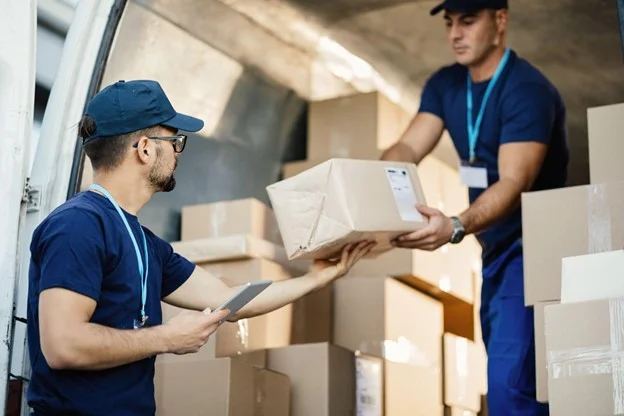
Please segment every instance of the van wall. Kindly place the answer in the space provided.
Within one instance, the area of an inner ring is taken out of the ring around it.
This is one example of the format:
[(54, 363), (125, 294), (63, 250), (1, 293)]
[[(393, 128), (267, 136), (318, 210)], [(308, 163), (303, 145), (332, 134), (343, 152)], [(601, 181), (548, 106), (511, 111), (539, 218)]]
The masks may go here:
[[(139, 216), (142, 223), (167, 241), (179, 240), (180, 212), (183, 205), (248, 197), (255, 197), (268, 203), (265, 187), (279, 179), (283, 161), (305, 159), (306, 101), (293, 92), (231, 58), (178, 26), (167, 21), (149, 9), (133, 2), (129, 2), (107, 65), (102, 87), (122, 79), (156, 79), (162, 84), (177, 111), (183, 112), (202, 118), (207, 126), (197, 134), (190, 136), (185, 150), (180, 157), (176, 176), (177, 186), (173, 192), (157, 194), (141, 212)], [(87, 158), (81, 188), (85, 189), (92, 180)]]

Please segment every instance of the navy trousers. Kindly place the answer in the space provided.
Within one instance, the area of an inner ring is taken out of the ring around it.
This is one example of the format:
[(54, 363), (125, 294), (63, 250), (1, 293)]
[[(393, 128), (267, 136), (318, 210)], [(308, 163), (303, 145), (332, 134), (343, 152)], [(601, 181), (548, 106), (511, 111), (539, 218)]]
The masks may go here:
[(488, 393), (487, 401), (489, 416), (545, 416), (549, 414), (548, 405), (536, 402), (535, 350), (534, 343), (534, 321), (533, 308), (524, 307), (523, 263), (522, 241), (518, 240), (496, 259), (483, 268), (482, 303), (480, 313), (483, 337), (488, 357)]

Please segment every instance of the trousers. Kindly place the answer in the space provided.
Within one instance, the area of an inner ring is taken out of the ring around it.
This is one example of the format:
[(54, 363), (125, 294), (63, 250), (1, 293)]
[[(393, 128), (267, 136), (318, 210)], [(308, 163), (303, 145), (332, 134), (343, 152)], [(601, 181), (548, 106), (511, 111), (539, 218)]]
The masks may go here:
[(520, 238), (494, 260), (484, 266), (480, 317), (484, 342), (488, 358), (487, 372), (488, 378), (488, 392), (487, 396), (488, 414), (492, 416), (545, 416), (549, 414), (548, 405), (536, 402), (536, 381), (533, 309), (524, 306), (523, 259), (522, 242)]

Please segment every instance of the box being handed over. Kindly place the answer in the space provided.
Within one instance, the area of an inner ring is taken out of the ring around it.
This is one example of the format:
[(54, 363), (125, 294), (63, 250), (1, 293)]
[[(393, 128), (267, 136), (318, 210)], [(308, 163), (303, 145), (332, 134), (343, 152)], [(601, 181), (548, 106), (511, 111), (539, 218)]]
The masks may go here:
[(344, 244), (361, 240), (376, 240), (377, 245), (370, 254), (375, 255), (392, 249), (391, 240), (400, 235), (417, 230), (427, 224), (427, 220), (416, 208), (416, 204), (426, 204), (415, 164), (408, 163), (344, 159), (331, 159), (297, 175), (266, 187), (268, 192), (289, 259), (305, 258), (310, 259), (331, 258), (339, 255)]

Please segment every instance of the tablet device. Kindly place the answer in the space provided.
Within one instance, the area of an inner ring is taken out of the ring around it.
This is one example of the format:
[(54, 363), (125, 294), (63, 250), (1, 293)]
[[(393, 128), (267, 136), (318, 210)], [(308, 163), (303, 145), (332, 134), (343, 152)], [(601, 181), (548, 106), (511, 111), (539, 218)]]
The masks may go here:
[(249, 282), (243, 285), (236, 294), (235, 294), (223, 304), (213, 311), (214, 312), (224, 309), (229, 309), (230, 313), (220, 322), (222, 323), (228, 320), (231, 316), (237, 312), (274, 282), (270, 280), (261, 280), (259, 281)]

